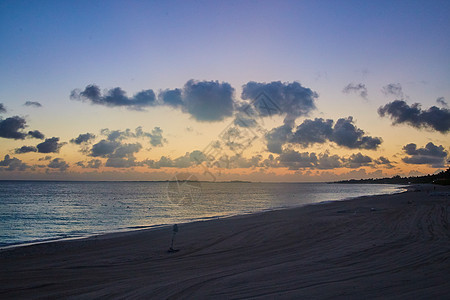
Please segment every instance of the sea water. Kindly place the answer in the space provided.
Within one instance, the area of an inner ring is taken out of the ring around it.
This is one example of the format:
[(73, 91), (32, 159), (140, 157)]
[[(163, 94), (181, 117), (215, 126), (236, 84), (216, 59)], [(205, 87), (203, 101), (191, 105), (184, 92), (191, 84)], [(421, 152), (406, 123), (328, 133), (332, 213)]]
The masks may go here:
[(81, 237), (97, 234), (129, 230), (224, 217), (299, 206), (314, 203), (341, 200), (366, 195), (389, 194), (401, 191), (401, 186), (395, 185), (361, 184), (293, 183), (258, 183), (236, 182), (219, 183), (207, 182), (81, 182), (22, 181), (0, 181), (0, 247), (44, 241)]

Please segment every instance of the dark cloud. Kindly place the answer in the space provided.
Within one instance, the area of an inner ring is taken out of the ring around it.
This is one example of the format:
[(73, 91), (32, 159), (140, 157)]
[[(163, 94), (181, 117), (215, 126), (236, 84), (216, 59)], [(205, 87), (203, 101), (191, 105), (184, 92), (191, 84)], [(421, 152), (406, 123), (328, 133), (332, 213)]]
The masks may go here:
[(217, 81), (201, 81), (189, 80), (185, 85), (183, 89), (183, 103), (182, 110), (190, 114), (195, 119), (198, 121), (212, 122), (213, 121), (220, 121), (232, 115), (234, 111), (234, 90), (229, 83), (223, 82), (221, 83)]
[(359, 93), (359, 94), (362, 98), (367, 99), (368, 95), (367, 86), (366, 88), (365, 84), (359, 83), (360, 84), (350, 83), (343, 89), (343, 93), (349, 94), (350, 93)]
[(123, 131), (117, 130), (102, 129), (101, 132), (102, 135), (106, 136), (108, 141), (121, 141), (125, 139), (132, 138), (149, 138), (151, 146), (162, 146), (168, 141), (162, 136), (163, 131), (160, 127), (156, 127), (150, 132), (145, 132), (140, 125), (134, 131), (127, 129)]
[(274, 128), (268, 133), (265, 136), (267, 143), (267, 150), (270, 152), (280, 154), (282, 153), (282, 146), (286, 143), (287, 143), (290, 138), (292, 134), (292, 129), (290, 125), (284, 125)]
[(119, 168), (128, 168), (137, 166), (139, 164), (136, 164), (135, 159), (134, 157), (125, 158), (121, 157), (111, 157), (109, 158), (108, 158), (105, 165), (106, 167)]
[(417, 145), (413, 143), (408, 144), (403, 147), (404, 152), (409, 156), (402, 158), (402, 161), (409, 164), (427, 164), (433, 167), (444, 167), (446, 163), (446, 159), (448, 154), (442, 145), (438, 146), (434, 145), (431, 141), (423, 148), (417, 148)]
[(14, 117), (9, 117), (5, 119), (0, 119), (0, 137), (12, 139), (24, 139), (28, 135), (25, 133), (21, 131), (26, 127), (26, 120), (18, 116), (12, 116)]
[(151, 90), (144, 90), (136, 94), (132, 97), (128, 97), (125, 92), (119, 87), (107, 90), (103, 93), (101, 92), (99, 87), (95, 85), (88, 85), (83, 91), (77, 90), (72, 90), (70, 97), (73, 100), (78, 100), (91, 102), (93, 104), (103, 105), (111, 107), (115, 107), (119, 106), (126, 107), (139, 110), (149, 106), (154, 106), (156, 103), (156, 98), (155, 93)]
[(332, 137), (333, 133), (333, 120), (329, 119), (325, 120), (321, 118), (316, 118), (315, 120), (311, 120), (307, 119), (301, 124), (297, 127), (291, 139), (291, 142), (298, 144), (304, 147), (308, 147), (309, 145), (317, 143), (321, 144), (324, 143)]
[(236, 113), (234, 123), (234, 125), (247, 128), (253, 128), (259, 123), (255, 120), (258, 118), (258, 113), (253, 106), (246, 103), (244, 104), (238, 104), (236, 107)]
[(404, 96), (402, 89), (402, 87), (400, 83), (391, 83), (383, 87), (381, 91), (387, 96), (393, 95), (394, 96), (398, 98), (403, 98)]
[[(156, 127), (150, 132), (143, 131), (142, 127), (137, 127), (134, 131), (127, 129), (123, 131), (119, 130), (114, 130), (104, 129), (100, 131), (102, 135), (106, 136), (106, 139), (101, 140), (85, 151), (90, 156), (108, 158), (104, 166), (116, 168), (127, 168), (149, 164), (154, 164), (155, 161), (137, 162), (134, 155), (142, 149), (142, 145), (139, 143), (123, 143), (124, 140), (131, 138), (149, 138), (151, 146), (162, 146), (166, 141), (162, 135), (162, 128)], [(93, 168), (97, 168), (101, 165), (101, 161), (99, 160), (94, 163), (93, 160), (91, 165), (88, 163), (87, 167)], [(81, 162), (80, 166), (85, 167), (85, 163)]]
[(282, 152), (282, 146), (287, 143), (298, 144), (304, 148), (317, 143), (321, 144), (330, 141), (347, 148), (352, 149), (362, 149), (375, 150), (382, 143), (382, 139), (378, 137), (365, 136), (365, 132), (354, 125), (352, 117), (339, 119), (334, 125), (333, 120), (327, 119), (317, 118), (313, 120), (307, 119), (293, 131), (289, 126), (285, 125), (272, 129), (266, 136), (269, 151), (278, 154)]
[(293, 150), (286, 150), (281, 153), (279, 157), (279, 162), (281, 166), (286, 167), (292, 170), (296, 170), (302, 168), (314, 168), (317, 164), (318, 159), (315, 153), (303, 152), (303, 153)]
[(87, 143), (92, 140), (95, 139), (95, 135), (90, 133), (86, 133), (84, 134), (78, 134), (80, 135), (76, 138), (70, 140), (70, 142), (79, 145), (85, 143)]
[[(132, 144), (121, 144), (120, 142), (116, 141), (101, 140), (101, 141), (93, 145), (91, 150), (90, 155), (94, 157), (103, 157), (108, 158), (106, 162), (105, 166), (109, 167), (120, 168), (127, 168), (137, 166), (136, 160), (134, 154), (138, 152), (142, 149), (142, 145), (138, 143)], [(94, 164), (99, 164), (97, 162)]]
[(189, 80), (182, 89), (162, 90), (159, 94), (157, 100), (153, 90), (146, 90), (138, 93), (131, 98), (127, 97), (125, 92), (119, 87), (109, 90), (102, 93), (97, 85), (88, 85), (83, 91), (75, 89), (71, 93), (70, 98), (74, 100), (79, 100), (91, 102), (93, 104), (103, 105), (112, 107), (117, 106), (124, 106), (135, 109), (142, 109), (149, 106), (165, 105), (180, 109), (184, 112), (189, 113), (195, 120), (208, 122), (219, 121), (232, 115), (234, 111), (234, 88), (229, 84), (225, 82), (211, 81), (201, 81)]
[(440, 97), (436, 99), (436, 102), (440, 105), (445, 108), (448, 108), (448, 103), (446, 102), (444, 97)]
[(316, 108), (314, 100), (319, 97), (317, 93), (308, 88), (303, 87), (300, 83), (296, 82), (288, 83), (283, 83), (279, 81), (268, 83), (259, 83), (251, 81), (244, 85), (241, 96), (244, 101), (248, 99), (254, 101), (255, 106), (258, 110), (259, 115), (264, 116), (275, 114), (287, 114), (283, 123), (292, 127), (295, 121), (298, 117), (307, 115)]
[(382, 156), (381, 155), (378, 159), (374, 160), (374, 163), (377, 165), (383, 165), (387, 168), (393, 168), (394, 166), (392, 162), (388, 159)]
[(299, 152), (291, 149), (283, 151), (278, 158), (278, 164), (271, 164), (271, 167), (286, 167), (292, 170), (305, 169), (316, 169), (327, 170), (339, 168), (358, 168), (364, 166), (373, 167), (373, 159), (360, 153), (354, 154), (347, 158), (341, 157), (338, 155), (331, 155), (327, 152), (319, 154), (306, 152)]
[(163, 156), (158, 160), (146, 160), (137, 164), (141, 165), (145, 165), (150, 168), (155, 169), (164, 168), (162, 167), (169, 168), (186, 168), (192, 166), (197, 165), (205, 161), (206, 161), (206, 157), (200, 150), (195, 150), (190, 153), (186, 151), (185, 155), (178, 157), (174, 159), (168, 158), (170, 157)]
[(29, 168), (31, 167), (24, 163), (23, 164), (21, 160), (13, 157), (12, 158), (8, 155), (5, 155), (4, 159), (1, 161), (0, 162), (0, 170), (13, 171), (23, 171)]
[(358, 168), (364, 166), (369, 166), (371, 165), (373, 160), (368, 156), (364, 155), (360, 153), (356, 153), (358, 154), (353, 154), (348, 158), (343, 160), (346, 167), (351, 168)]
[(0, 103), (0, 113), (6, 113), (7, 112), (6, 108), (3, 103)]
[(128, 138), (135, 137), (136, 137), (136, 134), (134, 133), (129, 129), (123, 130), (125, 131), (115, 130), (110, 130), (106, 128), (101, 130), (101, 134), (107, 137), (107, 140), (112, 141), (120, 141)]
[(109, 158), (133, 158), (135, 153), (139, 152), (142, 148), (142, 145), (138, 143), (134, 143), (136, 144), (123, 144), (119, 146), (115, 149), (113, 153), (109, 154)]
[(16, 148), (15, 151), (16, 154), (20, 154), (32, 152), (36, 152), (39, 150), (36, 147), (32, 146), (23, 146), (20, 148)]
[(56, 159), (51, 160), (48, 165), (48, 168), (54, 169), (58, 169), (62, 172), (67, 170), (69, 168), (69, 164), (66, 163), (63, 159), (59, 158), (54, 158)]
[(93, 145), (90, 154), (90, 156), (97, 157), (106, 157), (111, 154), (120, 146), (120, 142), (105, 140), (104, 139)]
[(39, 144), (36, 146), (38, 150), (39, 153), (58, 153), (61, 147), (67, 143), (59, 143), (59, 138), (57, 137), (53, 137), (47, 139), (43, 142)]
[(148, 137), (150, 140), (150, 144), (153, 146), (162, 146), (168, 141), (162, 136), (163, 130), (159, 127), (154, 127), (154, 129), (150, 132), (152, 133), (142, 131), (142, 127), (138, 127), (135, 131), (136, 133), (136, 137)]
[(430, 107), (428, 110), (422, 110), (420, 104), (416, 103), (410, 106), (404, 100), (395, 100), (378, 109), (379, 116), (387, 116), (391, 118), (394, 125), (405, 123), (417, 128), (427, 128), (438, 131), (442, 133), (447, 133), (450, 129), (450, 110), (446, 108), (439, 108), (435, 106)]
[(333, 132), (330, 140), (334, 142), (338, 145), (346, 147), (352, 149), (361, 149), (376, 150), (382, 142), (382, 138), (377, 137), (364, 136), (365, 132), (353, 125), (353, 118), (351, 117), (345, 118), (347, 119), (342, 118), (337, 121), (333, 129)]
[(182, 96), (182, 90), (177, 88), (172, 90), (168, 89), (164, 90), (159, 93), (158, 98), (161, 103), (172, 107), (180, 107), (184, 104)]
[(87, 165), (85, 162), (81, 161), (77, 162), (76, 165), (81, 167), (84, 168), (92, 168), (97, 169), (102, 165), (102, 161), (98, 159), (93, 159), (89, 161), (88, 160)]
[(0, 137), (19, 140), (20, 139), (25, 139), (26, 137), (30, 137), (39, 139), (43, 139), (44, 135), (38, 130), (30, 131), (27, 133), (22, 131), (27, 127), (25, 119), (21, 117), (17, 116), (12, 116), (14, 117), (9, 117), (5, 119), (0, 119)]
[(38, 102), (34, 101), (27, 101), (23, 104), (26, 106), (41, 107), (42, 107), (42, 104)]
[(317, 162), (316, 168), (321, 169), (333, 169), (343, 167), (342, 158), (337, 155), (330, 155), (327, 153), (323, 153), (325, 154), (319, 154), (319, 158)]
[(44, 139), (45, 137), (45, 135), (38, 130), (33, 130), (35, 131), (30, 131), (28, 132), (28, 136), (33, 138), (40, 139)]

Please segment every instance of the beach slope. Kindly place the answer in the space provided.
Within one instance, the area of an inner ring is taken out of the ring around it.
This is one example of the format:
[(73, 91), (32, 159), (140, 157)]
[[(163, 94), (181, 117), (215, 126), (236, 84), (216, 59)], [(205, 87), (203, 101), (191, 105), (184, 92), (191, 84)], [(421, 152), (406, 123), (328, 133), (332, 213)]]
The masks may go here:
[(225, 219), (179, 225), (179, 231), (175, 240), (175, 247), (181, 250), (176, 253), (167, 253), (171, 238), (172, 228), (105, 235), (82, 240), (55, 242), (0, 251), (0, 299), (31, 298), (67, 298), (88, 299), (101, 297), (116, 298), (223, 298), (306, 298), (310, 299), (335, 298), (355, 299), (379, 297), (400, 299), (445, 298), (450, 294), (450, 267), (449, 190), (419, 190), (399, 194), (368, 197)]

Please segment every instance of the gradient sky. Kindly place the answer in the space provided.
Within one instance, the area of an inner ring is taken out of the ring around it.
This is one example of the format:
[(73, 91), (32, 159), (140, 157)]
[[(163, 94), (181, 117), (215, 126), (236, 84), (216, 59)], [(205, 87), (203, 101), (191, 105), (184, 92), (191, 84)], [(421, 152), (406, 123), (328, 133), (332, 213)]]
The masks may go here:
[[(445, 169), (450, 158), (450, 111), (450, 1), (0, 1), (0, 179), (135, 180), (168, 180), (178, 173), (191, 173), (204, 180), (311, 181), (426, 174)], [(215, 141), (224, 142), (223, 131), (232, 128), (245, 135), (247, 128), (232, 125), (241, 108), (251, 103), (262, 91), (281, 108), (280, 113), (273, 116), (258, 115), (255, 139), (247, 146), (227, 152), (221, 145), (221, 154), (232, 158), (225, 166), (204, 155)], [(119, 99), (134, 100), (133, 96), (144, 90), (152, 90), (157, 98), (139, 106), (125, 104)], [(177, 106), (158, 98), (165, 90), (180, 89), (181, 97)], [(126, 92), (128, 98), (104, 97), (117, 87)], [(90, 99), (84, 91), (90, 85), (98, 86), (100, 94)], [(77, 144), (74, 139), (87, 132), (94, 137)], [(271, 148), (274, 141), (280, 141), (278, 151)], [(276, 85), (284, 97), (270, 89)], [(251, 82), (257, 83), (258, 89), (252, 90)], [(109, 134), (118, 130), (116, 138)], [(143, 134), (135, 132), (141, 126)], [(286, 121), (293, 114), (293, 122)]]

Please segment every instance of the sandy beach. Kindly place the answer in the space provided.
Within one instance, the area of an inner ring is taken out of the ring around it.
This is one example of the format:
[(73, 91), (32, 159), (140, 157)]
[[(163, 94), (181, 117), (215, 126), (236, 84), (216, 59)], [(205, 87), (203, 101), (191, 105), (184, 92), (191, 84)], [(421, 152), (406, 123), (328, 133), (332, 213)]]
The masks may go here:
[(8, 249), (0, 251), (0, 299), (41, 298), (75, 298), (79, 299), (106, 298), (189, 298), (193, 299), (208, 298), (220, 299), (239, 298), (295, 298), (318, 299), (331, 298), (360, 299), (376, 297), (402, 299), (448, 298), (450, 291), (450, 237), (449, 218), (450, 190), (442, 187), (423, 186), (400, 194), (368, 197), (237, 217), (185, 224), (180, 224), (174, 247), (181, 250), (176, 253), (167, 253), (173, 228), (166, 228), (104, 235), (80, 240), (62, 241)]

